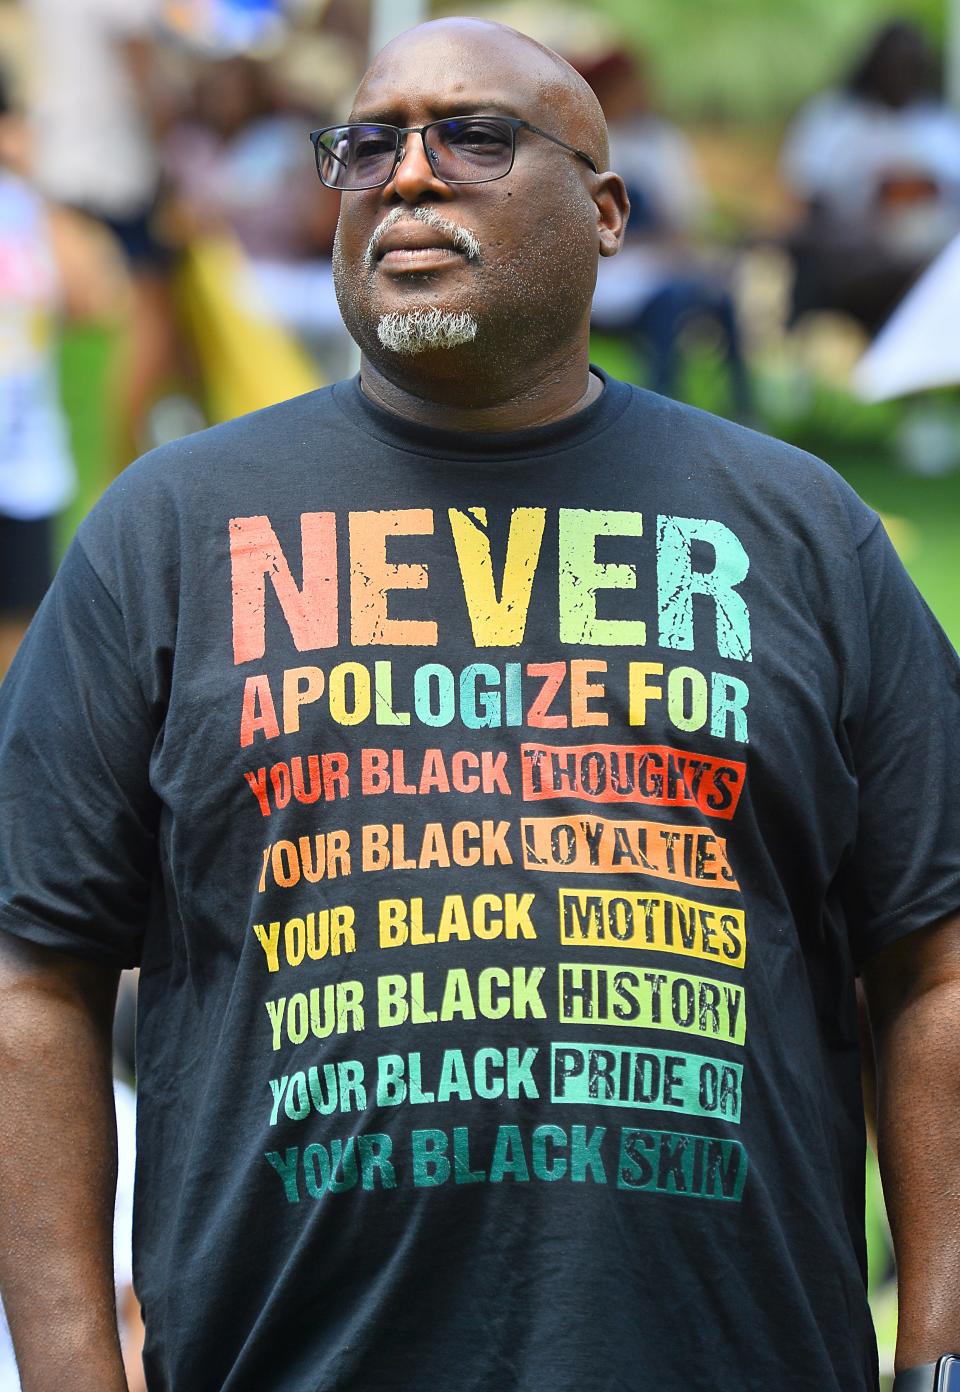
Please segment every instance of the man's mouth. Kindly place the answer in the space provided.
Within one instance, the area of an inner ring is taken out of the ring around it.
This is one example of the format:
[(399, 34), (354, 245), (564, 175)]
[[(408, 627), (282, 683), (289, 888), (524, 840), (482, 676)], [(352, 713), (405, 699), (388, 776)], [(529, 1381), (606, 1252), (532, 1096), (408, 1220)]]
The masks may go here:
[(453, 238), (434, 228), (415, 222), (398, 222), (389, 229), (380, 240), (375, 253), (375, 261), (387, 268), (423, 270), (465, 259), (467, 253), (455, 245)]
[(400, 272), (424, 272), (479, 258), (479, 244), (474, 234), (466, 228), (446, 219), (431, 209), (424, 208), (407, 211), (397, 209), (390, 212), (374, 233), (364, 258), (368, 267), (379, 266), (385, 269)]

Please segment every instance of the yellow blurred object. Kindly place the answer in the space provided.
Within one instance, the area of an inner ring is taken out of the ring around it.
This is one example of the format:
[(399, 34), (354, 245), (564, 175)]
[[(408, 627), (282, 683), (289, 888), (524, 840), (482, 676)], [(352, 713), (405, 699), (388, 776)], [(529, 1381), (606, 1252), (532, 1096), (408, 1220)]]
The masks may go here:
[(907, 520), (899, 516), (880, 511), (880, 516), (884, 526), (895, 548), (902, 560), (907, 560), (915, 551), (918, 540), (917, 529)]
[(187, 249), (178, 278), (178, 301), (195, 348), (203, 379), (207, 411), (211, 423), (218, 423), (322, 386), (319, 372), (295, 338), (272, 317), (267, 306), (259, 301), (253, 277), (242, 248), (228, 236), (200, 240)]

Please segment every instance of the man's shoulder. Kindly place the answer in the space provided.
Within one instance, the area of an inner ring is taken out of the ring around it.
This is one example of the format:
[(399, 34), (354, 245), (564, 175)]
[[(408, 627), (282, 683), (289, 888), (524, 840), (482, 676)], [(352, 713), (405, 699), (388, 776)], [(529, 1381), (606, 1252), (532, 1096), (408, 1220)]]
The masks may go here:
[(121, 477), (140, 486), (155, 478), (176, 481), (194, 476), (199, 471), (225, 467), (241, 471), (252, 462), (269, 462), (281, 451), (309, 447), (311, 440), (331, 422), (339, 418), (331, 388), (321, 388), (209, 427), (152, 449), (131, 464)]
[(804, 481), (818, 485), (826, 482), (848, 488), (841, 476), (823, 459), (754, 425), (745, 424), (674, 399), (661, 396), (637, 387), (632, 387), (634, 409), (643, 413), (645, 431), (655, 430), (661, 441), (670, 443), (676, 452), (749, 477), (755, 473), (767, 487), (792, 486)]
[(834, 538), (859, 545), (877, 523), (877, 516), (838, 472), (825, 461), (803, 449), (754, 428), (677, 401), (633, 387), (633, 414), (625, 420), (624, 437), (641, 442), (645, 457), (665, 463), (665, 473), (675, 482), (687, 483), (704, 506), (715, 503), (731, 517), (745, 516), (765, 530), (781, 526), (820, 540)]
[(110, 573), (115, 557), (134, 552), (169, 563), (186, 535), (201, 534), (216, 517), (233, 515), (234, 510), (263, 511), (266, 499), (275, 498), (284, 481), (328, 473), (327, 462), (339, 453), (330, 446), (330, 425), (342, 423), (342, 415), (332, 401), (331, 389), (324, 388), (230, 420), (155, 448), (131, 463), (113, 482), (78, 529), (78, 544), (99, 573)]
[(331, 389), (323, 388), (226, 421), (154, 448), (131, 463), (110, 486), (94, 512), (121, 513), (145, 508), (193, 506), (218, 494), (241, 491), (247, 485), (310, 455), (322, 461), (325, 434), (344, 419), (333, 401)]

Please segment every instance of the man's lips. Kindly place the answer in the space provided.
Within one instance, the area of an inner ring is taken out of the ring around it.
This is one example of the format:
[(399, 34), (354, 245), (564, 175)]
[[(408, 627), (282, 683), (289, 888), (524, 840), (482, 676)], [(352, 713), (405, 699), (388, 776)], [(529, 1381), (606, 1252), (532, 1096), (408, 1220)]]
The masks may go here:
[(456, 246), (452, 238), (441, 230), (418, 222), (396, 224), (388, 229), (378, 243), (374, 259), (384, 267), (398, 269), (425, 269), (465, 259), (465, 253)]

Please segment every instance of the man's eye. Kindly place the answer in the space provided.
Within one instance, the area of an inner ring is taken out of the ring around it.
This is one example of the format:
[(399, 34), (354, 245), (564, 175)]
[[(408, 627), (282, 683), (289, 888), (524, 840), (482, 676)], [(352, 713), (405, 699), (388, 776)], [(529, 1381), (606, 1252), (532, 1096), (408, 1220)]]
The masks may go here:
[(391, 153), (394, 147), (393, 142), (384, 137), (369, 136), (356, 141), (353, 150), (353, 158), (358, 159), (373, 159), (385, 156)]
[(489, 152), (501, 152), (509, 143), (509, 133), (499, 126), (479, 123), (472, 123), (468, 125), (458, 127), (450, 132), (449, 142), (459, 148), (471, 150), (478, 153)]

